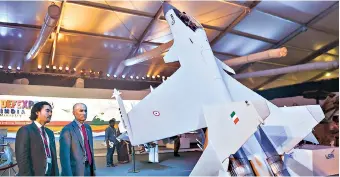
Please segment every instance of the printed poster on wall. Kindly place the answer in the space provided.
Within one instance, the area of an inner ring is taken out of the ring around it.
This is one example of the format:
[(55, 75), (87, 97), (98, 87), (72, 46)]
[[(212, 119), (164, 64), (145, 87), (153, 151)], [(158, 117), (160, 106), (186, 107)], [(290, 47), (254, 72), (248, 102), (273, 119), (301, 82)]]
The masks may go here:
[[(46, 101), (50, 103), (53, 107), (52, 112), (53, 110), (51, 121), (47, 126), (49, 128), (54, 131), (55, 134), (58, 135), (63, 127), (75, 119), (72, 113), (73, 105), (77, 103), (83, 103), (87, 105), (88, 113), (86, 122), (90, 125), (95, 135), (103, 135), (105, 130), (108, 125), (108, 121), (113, 118), (120, 122), (121, 118), (118, 108), (119, 108), (117, 101), (114, 99), (89, 99), (49, 97), (23, 96), (4, 95), (0, 95), (0, 129), (7, 129), (8, 137), (14, 137), (18, 129), (22, 126), (26, 124), (30, 124), (31, 122), (29, 118), (32, 106), (37, 102), (42, 101)], [(127, 111), (131, 110), (132, 106), (136, 105), (140, 100), (125, 100), (124, 104)], [(123, 126), (119, 126), (120, 128)]]

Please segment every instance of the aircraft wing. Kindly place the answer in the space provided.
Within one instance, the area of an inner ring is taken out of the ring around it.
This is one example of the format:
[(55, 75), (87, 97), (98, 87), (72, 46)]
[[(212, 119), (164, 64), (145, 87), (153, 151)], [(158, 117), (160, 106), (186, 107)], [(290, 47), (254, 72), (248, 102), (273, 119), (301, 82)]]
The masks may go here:
[[(188, 72), (185, 69), (179, 68), (173, 75), (155, 89), (134, 107), (128, 114), (129, 124), (131, 132), (129, 132), (129, 136), (133, 144), (141, 144), (170, 137), (176, 135), (203, 128), (205, 125), (204, 119), (200, 118), (202, 114), (201, 106), (202, 102), (201, 95), (205, 92), (204, 88), (208, 88), (201, 82), (190, 82), (190, 77), (195, 77), (192, 72)], [(170, 130), (169, 127), (173, 127)]]
[(325, 117), (320, 106), (319, 105), (307, 106), (287, 107), (279, 108), (258, 94), (241, 84), (233, 78), (227, 74), (223, 74), (223, 78), (226, 84), (231, 95), (233, 101), (252, 100), (266, 100), (270, 111), (269, 117), (265, 120), (265, 124), (261, 126), (263, 130), (267, 135), (279, 154), (283, 154), (293, 148), (296, 144), (307, 136), (317, 124), (319, 122)]

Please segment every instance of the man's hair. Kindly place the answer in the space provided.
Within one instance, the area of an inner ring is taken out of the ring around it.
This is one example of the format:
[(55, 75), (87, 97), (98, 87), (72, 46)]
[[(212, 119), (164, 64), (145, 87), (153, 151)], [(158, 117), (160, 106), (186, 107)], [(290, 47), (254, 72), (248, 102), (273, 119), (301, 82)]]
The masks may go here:
[(73, 105), (73, 111), (74, 111), (76, 106), (82, 104), (83, 106), (84, 104), (86, 108), (86, 105), (83, 103), (77, 103)]
[(114, 123), (115, 123), (115, 119), (113, 117), (110, 121), (109, 119), (109, 124)]
[(37, 116), (36, 112), (40, 112), (44, 105), (47, 105), (51, 107), (52, 109), (52, 107), (48, 102), (44, 101), (40, 102), (38, 102), (34, 104), (31, 110), (31, 114), (29, 118), (33, 121), (37, 119), (38, 116)]

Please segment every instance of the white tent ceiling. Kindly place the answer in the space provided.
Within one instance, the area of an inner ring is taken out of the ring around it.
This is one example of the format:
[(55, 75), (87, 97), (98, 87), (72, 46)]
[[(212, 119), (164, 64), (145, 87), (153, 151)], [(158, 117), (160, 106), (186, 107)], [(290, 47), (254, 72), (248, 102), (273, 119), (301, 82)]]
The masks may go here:
[[(39, 54), (34, 60), (28, 62), (23, 60), (33, 45), (38, 35), (49, 5), (54, 3), (62, 8), (62, 16), (59, 22), (61, 27), (57, 43), (53, 65), (65, 67), (98, 71), (113, 74), (121, 61), (131, 57), (135, 48), (141, 44), (136, 55), (154, 48), (171, 40), (172, 36), (167, 23), (164, 19), (160, 1), (92, 1), (0, 1), (0, 65), (6, 67), (10, 65), (14, 68), (20, 66), (26, 72), (35, 72), (38, 65), (51, 65), (52, 44), (56, 34), (52, 35)], [(216, 56), (222, 60), (226, 60), (236, 56), (242, 56), (281, 46), (288, 47), (288, 56), (278, 59), (274, 59), (233, 67), (239, 73), (257, 71), (311, 62), (339, 60), (339, 50), (338, 46), (339, 32), (339, 1), (219, 1), (169, 1), (172, 5), (196, 18), (205, 28), (208, 37)], [(305, 82), (339, 77), (338, 69), (327, 71), (313, 71), (294, 73), (278, 76), (243, 79), (239, 81), (253, 89), (265, 89)], [(124, 70), (124, 74), (130, 76), (162, 75), (169, 76), (179, 67), (178, 63), (166, 64), (159, 58), (129, 67)], [(245, 7), (249, 7), (250, 11), (247, 15), (243, 15)]]

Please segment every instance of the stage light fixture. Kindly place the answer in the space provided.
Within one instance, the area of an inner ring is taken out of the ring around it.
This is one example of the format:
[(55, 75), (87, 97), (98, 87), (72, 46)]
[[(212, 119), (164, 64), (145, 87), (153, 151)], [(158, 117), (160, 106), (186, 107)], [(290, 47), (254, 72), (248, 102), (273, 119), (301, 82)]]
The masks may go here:
[(122, 78), (125, 78), (125, 75), (122, 75)]
[(136, 76), (136, 79), (139, 79), (139, 76)]
[(20, 71), (21, 68), (18, 66), (16, 69)]
[(99, 78), (102, 78), (104, 75), (103, 71), (99, 71), (98, 73), (97, 71)]
[(69, 67), (66, 66), (65, 69), (67, 71), (69, 71)]
[(115, 78), (117, 78), (117, 75), (114, 75)]
[(110, 74), (107, 74), (107, 77), (110, 77)]
[(76, 72), (76, 68), (72, 68), (74, 69), (70, 72), (72, 73), (75, 73)]
[(39, 70), (43, 67), (41, 65), (38, 65), (38, 70)]
[(155, 79), (155, 76), (152, 76), (153, 79)]
[(0, 65), (0, 69), (3, 69), (3, 65)]
[(129, 77), (132, 79), (135, 77), (131, 76)]
[(11, 70), (13, 68), (10, 66), (8, 66), (8, 69)]
[(81, 72), (81, 76), (85, 76), (86, 75), (85, 70), (86, 69), (81, 69), (80, 74)]

